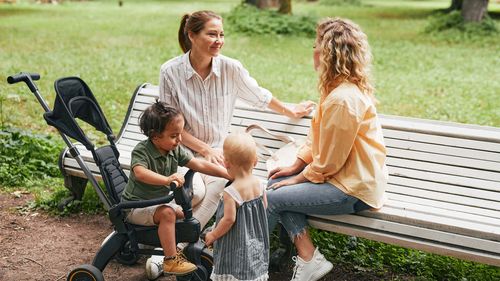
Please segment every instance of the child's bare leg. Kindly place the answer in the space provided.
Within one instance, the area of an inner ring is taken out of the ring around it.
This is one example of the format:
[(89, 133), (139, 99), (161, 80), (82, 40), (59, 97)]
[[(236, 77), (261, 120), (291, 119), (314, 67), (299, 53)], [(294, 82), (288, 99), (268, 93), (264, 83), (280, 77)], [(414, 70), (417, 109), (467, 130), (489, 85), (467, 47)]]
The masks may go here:
[(170, 257), (176, 255), (175, 230), (176, 213), (173, 208), (166, 206), (161, 206), (157, 208), (153, 217), (154, 221), (158, 226), (158, 233), (161, 245), (163, 249), (165, 256)]
[(161, 245), (162, 245), (165, 257), (163, 263), (163, 272), (176, 275), (184, 275), (193, 272), (198, 268), (195, 265), (188, 261), (181, 255), (177, 253), (175, 235), (175, 224), (177, 215), (176, 211), (170, 206), (161, 206), (157, 208), (153, 217), (155, 223), (158, 224), (158, 233)]

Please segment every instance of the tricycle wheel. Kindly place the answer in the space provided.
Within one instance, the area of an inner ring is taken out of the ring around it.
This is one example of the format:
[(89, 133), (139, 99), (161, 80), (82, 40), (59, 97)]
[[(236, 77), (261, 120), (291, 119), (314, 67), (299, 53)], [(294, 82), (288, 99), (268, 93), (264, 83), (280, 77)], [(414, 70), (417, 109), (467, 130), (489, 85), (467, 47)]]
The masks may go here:
[(194, 272), (188, 275), (184, 276), (179, 276), (175, 279), (178, 281), (211, 281), (210, 276), (212, 272), (213, 266), (213, 258), (212, 251), (205, 247), (202, 252), (200, 258), (201, 264), (197, 265), (197, 270)]
[(104, 278), (102, 273), (99, 269), (92, 265), (86, 264), (84, 264), (72, 270), (68, 275), (66, 280), (69, 281), (104, 281)]

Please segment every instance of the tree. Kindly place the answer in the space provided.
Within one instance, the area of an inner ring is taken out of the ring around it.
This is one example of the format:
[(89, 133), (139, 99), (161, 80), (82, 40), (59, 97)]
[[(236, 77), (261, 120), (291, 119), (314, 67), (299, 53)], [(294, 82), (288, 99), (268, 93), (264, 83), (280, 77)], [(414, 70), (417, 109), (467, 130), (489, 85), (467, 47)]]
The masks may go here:
[(287, 14), (291, 14), (292, 9), (291, 0), (245, 0), (245, 3), (251, 5), (258, 7), (260, 9), (266, 9), (270, 8), (279, 7), (278, 10), (279, 13)]
[(461, 14), (465, 22), (478, 22), (482, 20), (487, 13), (487, 8), (489, 0), (451, 0), (451, 5), (444, 11), (446, 12), (461, 11)]
[(484, 18), (487, 13), (487, 8), (489, 0), (463, 0), (462, 9), (461, 13), (463, 18), (465, 22), (479, 22), (484, 19)]
[(463, 0), (451, 0), (451, 2), (450, 7), (445, 10), (447, 12), (451, 12), (457, 10), (461, 10), (462, 8)]

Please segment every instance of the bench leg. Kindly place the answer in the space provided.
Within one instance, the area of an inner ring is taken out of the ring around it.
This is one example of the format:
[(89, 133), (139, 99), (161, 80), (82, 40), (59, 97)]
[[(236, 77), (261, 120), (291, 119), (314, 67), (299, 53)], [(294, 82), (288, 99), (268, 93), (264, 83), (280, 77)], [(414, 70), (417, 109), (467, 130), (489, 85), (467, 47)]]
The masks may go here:
[(60, 201), (58, 205), (58, 209), (62, 211), (68, 204), (75, 200), (81, 201), (83, 197), (85, 189), (86, 186), (88, 181), (87, 179), (69, 175), (64, 175), (64, 184), (67, 189), (71, 192), (71, 196), (63, 199)]
[(77, 200), (81, 201), (83, 197), (84, 193), (88, 180), (84, 178), (73, 176), (66, 173), (64, 167), (64, 159), (68, 153), (68, 148), (63, 148), (59, 155), (58, 162), (59, 168), (64, 178), (64, 186), (71, 192), (71, 196), (63, 199), (59, 202), (58, 207), (59, 211), (63, 211), (66, 206), (73, 201)]
[(269, 272), (282, 272), (287, 271), (292, 261), (292, 256), (296, 255), (296, 251), (289, 237), (287, 232), (281, 224), (279, 224), (279, 230), (278, 228), (279, 235), (279, 239), (280, 245), (278, 249), (271, 253), (270, 257), (269, 266)]

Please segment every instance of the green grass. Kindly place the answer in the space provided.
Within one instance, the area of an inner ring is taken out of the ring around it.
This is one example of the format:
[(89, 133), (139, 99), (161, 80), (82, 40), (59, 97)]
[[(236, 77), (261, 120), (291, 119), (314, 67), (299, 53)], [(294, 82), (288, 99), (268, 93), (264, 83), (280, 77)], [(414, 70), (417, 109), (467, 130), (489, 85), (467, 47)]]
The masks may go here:
[[(176, 38), (179, 18), (183, 13), (201, 9), (212, 9), (225, 15), (240, 1), (208, 1), (196, 2), (174, 1), (125, 1), (124, 7), (118, 7), (116, 1), (92, 2), (65, 2), (61, 5), (36, 5), (25, 2), (15, 5), (0, 5), (0, 97), (3, 101), (0, 121), (5, 124), (41, 131), (47, 129), (41, 117), (41, 109), (25, 87), (5, 83), (7, 75), (22, 71), (41, 72), (40, 89), (49, 102), (53, 100), (52, 82), (59, 77), (77, 75), (88, 83), (100, 102), (115, 131), (119, 130), (130, 96), (137, 85), (144, 82), (157, 84), (159, 66), (168, 59), (180, 53)], [(374, 54), (374, 74), (381, 113), (495, 126), (500, 126), (500, 99), (496, 98), (500, 90), (500, 55), (500, 36), (470, 39), (461, 41), (428, 35), (423, 32), (430, 16), (438, 9), (447, 8), (449, 1), (414, 1), (366, 0), (359, 6), (327, 6), (309, 2), (294, 2), (294, 14), (348, 17), (359, 23), (368, 35)], [(240, 60), (260, 83), (284, 101), (295, 102), (305, 99), (316, 99), (316, 75), (312, 69), (311, 48), (313, 39), (299, 36), (244, 36), (228, 32), (223, 53)], [(500, 11), (498, 4), (490, 3), (490, 11)]]

